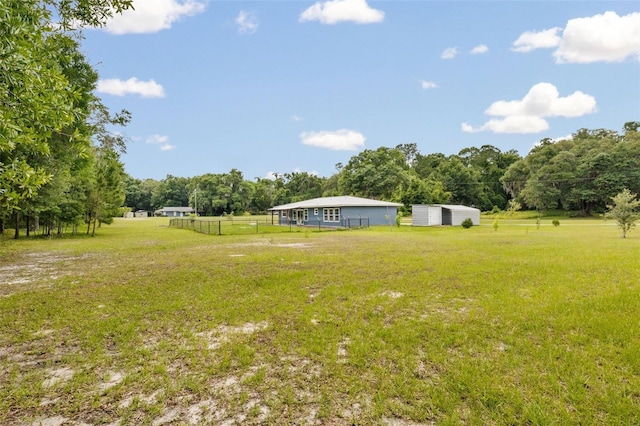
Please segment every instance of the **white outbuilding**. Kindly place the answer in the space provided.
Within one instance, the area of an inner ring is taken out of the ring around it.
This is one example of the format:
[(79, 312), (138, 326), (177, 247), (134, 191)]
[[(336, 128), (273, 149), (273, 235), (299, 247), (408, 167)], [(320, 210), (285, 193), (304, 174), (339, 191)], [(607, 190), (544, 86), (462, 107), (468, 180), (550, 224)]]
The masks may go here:
[(432, 205), (412, 205), (412, 226), (432, 226), (451, 225), (455, 226), (460, 225), (464, 220), (468, 218), (472, 220), (473, 225), (480, 225), (480, 210), (476, 208), (460, 205), (453, 205), (436, 204)]

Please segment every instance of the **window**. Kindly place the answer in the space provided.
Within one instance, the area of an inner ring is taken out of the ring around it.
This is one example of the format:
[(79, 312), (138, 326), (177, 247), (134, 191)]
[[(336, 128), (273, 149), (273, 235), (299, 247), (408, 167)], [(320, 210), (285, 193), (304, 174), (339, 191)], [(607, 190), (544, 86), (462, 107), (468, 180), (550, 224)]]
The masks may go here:
[(304, 220), (306, 223), (309, 219), (309, 211), (310, 210), (306, 209), (304, 211)]
[(287, 213), (284, 209), (281, 213), (281, 217), (284, 218), (288, 217), (287, 216)]
[(324, 208), (323, 211), (323, 221), (326, 222), (339, 222), (340, 220), (340, 208)]
[(317, 216), (318, 216), (318, 208), (314, 208), (314, 215)]

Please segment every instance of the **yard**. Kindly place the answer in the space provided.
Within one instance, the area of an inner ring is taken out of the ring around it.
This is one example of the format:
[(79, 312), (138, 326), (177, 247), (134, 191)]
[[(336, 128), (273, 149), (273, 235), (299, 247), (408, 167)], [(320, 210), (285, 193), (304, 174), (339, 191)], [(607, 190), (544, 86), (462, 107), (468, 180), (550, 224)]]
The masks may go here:
[(622, 240), (612, 221), (562, 219), (559, 228), (544, 220), (538, 230), (534, 219), (501, 221), (496, 232), (489, 218), (473, 229), (451, 228), (377, 227), (348, 231), (213, 236), (168, 227), (168, 219), (117, 220), (93, 238), (0, 240), (0, 419), (7, 425), (250, 424), (348, 425), (567, 424), (640, 424), (640, 229)]

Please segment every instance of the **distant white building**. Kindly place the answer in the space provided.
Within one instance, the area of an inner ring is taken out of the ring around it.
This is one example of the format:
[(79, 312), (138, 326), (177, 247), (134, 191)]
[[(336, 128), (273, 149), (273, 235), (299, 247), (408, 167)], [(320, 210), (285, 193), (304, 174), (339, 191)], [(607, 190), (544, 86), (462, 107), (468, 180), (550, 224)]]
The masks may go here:
[(412, 226), (432, 226), (451, 225), (455, 226), (460, 225), (464, 220), (468, 218), (472, 220), (473, 225), (480, 225), (480, 210), (476, 208), (459, 205), (453, 205), (436, 204), (432, 205), (412, 205)]
[(155, 211), (155, 216), (176, 217), (184, 217), (189, 215), (195, 213), (194, 209), (190, 207), (163, 207), (163, 208)]

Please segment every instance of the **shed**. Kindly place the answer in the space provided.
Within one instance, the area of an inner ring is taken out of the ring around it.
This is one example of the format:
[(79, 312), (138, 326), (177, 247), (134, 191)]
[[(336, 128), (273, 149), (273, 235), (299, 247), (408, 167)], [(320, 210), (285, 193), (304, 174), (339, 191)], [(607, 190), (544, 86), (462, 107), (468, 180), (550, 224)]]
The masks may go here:
[(155, 211), (155, 216), (178, 217), (182, 217), (187, 216), (190, 214), (195, 213), (194, 209), (190, 207), (163, 207), (163, 208)]
[(476, 208), (460, 205), (453, 205), (436, 204), (432, 205), (413, 205), (412, 208), (413, 215), (412, 226), (428, 226), (451, 225), (455, 226), (460, 225), (464, 220), (468, 218), (472, 220), (473, 225), (480, 225), (480, 210)]
[(339, 227), (352, 227), (378, 225), (388, 225), (394, 223), (397, 214), (397, 210), (402, 204), (384, 201), (348, 196), (336, 196), (334, 197), (322, 197), (273, 207), (268, 210), (278, 217), (278, 224), (283, 225), (292, 224), (310, 226)]

